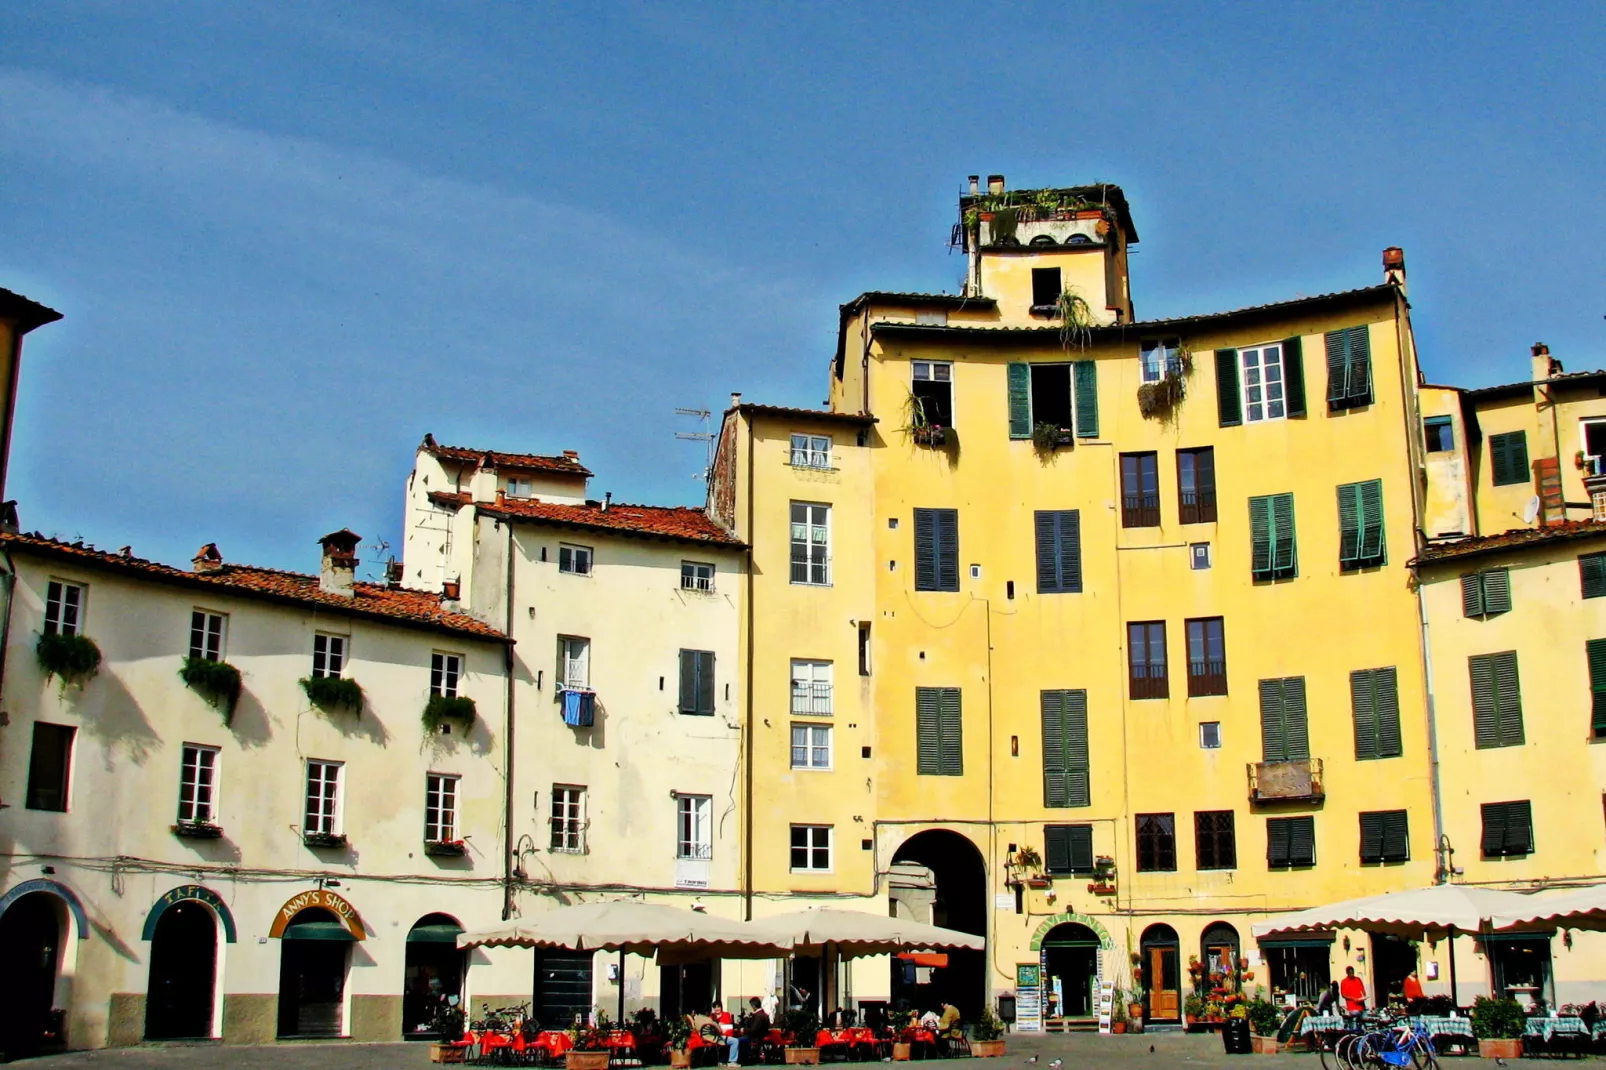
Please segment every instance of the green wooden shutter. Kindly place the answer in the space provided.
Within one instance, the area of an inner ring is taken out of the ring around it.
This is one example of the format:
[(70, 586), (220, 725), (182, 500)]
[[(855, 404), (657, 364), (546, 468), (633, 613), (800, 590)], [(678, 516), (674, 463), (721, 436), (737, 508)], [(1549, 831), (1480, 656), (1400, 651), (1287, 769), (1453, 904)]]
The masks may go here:
[(1403, 755), (1403, 744), (1401, 732), (1398, 693), (1397, 672), (1395, 666), (1373, 670), (1372, 676), (1377, 732), (1377, 758), (1397, 757)]
[(696, 665), (696, 651), (682, 649), (680, 653), (680, 691), (679, 708), (682, 713), (696, 713), (697, 692)]
[(1384, 814), (1380, 812), (1363, 812), (1359, 814), (1360, 834), (1360, 862), (1365, 863), (1382, 862), (1384, 854)]
[(1525, 431), (1490, 435), (1489, 443), (1493, 485), (1497, 486), (1518, 484), (1528, 482), (1530, 478)]
[(1347, 332), (1348, 384), (1348, 400), (1353, 404), (1364, 404), (1370, 402), (1372, 394), (1369, 339), (1369, 328), (1365, 326), (1352, 328)]
[(1514, 650), (1493, 655), (1493, 665), (1499, 726), (1500, 746), (1517, 746), (1525, 743), (1518, 672), (1517, 655)]
[(1249, 505), (1252, 539), (1252, 577), (1256, 579), (1270, 578), (1272, 570), (1271, 502), (1269, 496), (1250, 497)]
[(1263, 744), (1263, 760), (1268, 762), (1288, 760), (1287, 730), (1285, 720), (1283, 681), (1274, 679), (1259, 681), (1259, 691)]
[(1067, 827), (1070, 861), (1070, 872), (1075, 873), (1090, 873), (1094, 870), (1095, 857), (1093, 851), (1092, 825), (1075, 825)]
[(1289, 862), (1291, 866), (1309, 866), (1315, 864), (1314, 818), (1310, 816), (1288, 818), (1290, 825), (1289, 848)]
[(1509, 580), (1509, 570), (1501, 568), (1486, 571), (1480, 574), (1480, 581), (1482, 588), (1482, 602), (1485, 615), (1494, 615), (1510, 611), (1512, 607)]
[(1586, 648), (1590, 679), (1592, 708), (1591, 721), (1592, 735), (1596, 738), (1606, 737), (1606, 639), (1594, 639), (1586, 642)]
[(1242, 425), (1242, 411), (1238, 361), (1239, 355), (1237, 349), (1221, 349), (1215, 351), (1216, 381), (1219, 421), (1221, 427)]
[(1578, 560), (1580, 575), (1582, 597), (1587, 599), (1606, 596), (1606, 552), (1579, 556)]
[(1360, 484), (1344, 484), (1337, 488), (1340, 525), (1340, 560), (1342, 566), (1353, 567), (1361, 557), (1361, 507)]
[(940, 690), (941, 774), (951, 776), (963, 775), (962, 741), (962, 721), (960, 691), (955, 687)]
[(1505, 803), (1505, 820), (1504, 853), (1508, 855), (1524, 855), (1532, 853), (1533, 849), (1531, 802), (1527, 801)]
[(1283, 679), (1283, 709), (1288, 760), (1305, 760), (1310, 758), (1305, 680), (1304, 676)]
[(1327, 333), (1325, 337), (1326, 359), (1328, 376), (1327, 399), (1330, 409), (1341, 408), (1349, 393), (1347, 332), (1341, 330)]
[(715, 653), (708, 651), (696, 652), (696, 674), (697, 678), (696, 699), (696, 713), (706, 715), (713, 715), (715, 706)]
[(936, 526), (938, 542), (936, 558), (936, 568), (937, 590), (948, 591), (959, 591), (958, 509), (936, 509)]
[(1030, 384), (1030, 365), (1023, 362), (1010, 362), (1007, 369), (1009, 433), (1010, 439), (1030, 439), (1032, 431)]
[(920, 591), (939, 590), (937, 572), (938, 538), (936, 511), (916, 508), (914, 513), (915, 571), (915, 590)]
[(1505, 855), (1507, 807), (1502, 803), (1494, 803), (1481, 805), (1482, 826), (1481, 849), (1484, 856), (1499, 857)]
[(1410, 858), (1408, 826), (1408, 813), (1405, 809), (1383, 812), (1383, 839), (1382, 846), (1384, 861), (1406, 861)]
[(1043, 756), (1044, 806), (1050, 808), (1062, 808), (1068, 806), (1066, 787), (1066, 753), (1064, 731), (1064, 692), (1045, 690), (1040, 693), (1040, 702)]
[(1037, 589), (1039, 593), (1055, 593), (1063, 590), (1060, 562), (1061, 558), (1059, 513), (1053, 511), (1039, 510), (1034, 513), (1034, 530), (1035, 534)]
[(1079, 510), (1064, 510), (1057, 513), (1059, 548), (1059, 575), (1062, 590), (1069, 593), (1080, 593), (1083, 588), (1080, 546)]
[(1047, 872), (1052, 875), (1069, 875), (1072, 871), (1070, 835), (1070, 827), (1050, 825), (1044, 828), (1044, 859)]
[(1470, 618), (1483, 617), (1484, 613), (1483, 585), (1481, 575), (1476, 573), (1461, 576), (1461, 584), (1464, 616)]
[(1500, 734), (1496, 704), (1493, 666), (1489, 655), (1474, 655), (1469, 657), (1469, 670), (1473, 703), (1475, 748), (1492, 748), (1500, 745)]
[(1302, 338), (1297, 336), (1284, 340), (1282, 347), (1285, 390), (1286, 414), (1290, 417), (1302, 417), (1307, 415), (1306, 390), (1302, 354)]
[(916, 688), (917, 739), (917, 774), (922, 775), (941, 775), (941, 753), (939, 719), (940, 689), (930, 688)]
[(1090, 807), (1090, 755), (1088, 734), (1087, 695), (1085, 690), (1062, 691), (1063, 733), (1065, 748), (1065, 775), (1066, 805), (1072, 807)]
[(1371, 480), (1357, 485), (1360, 511), (1360, 538), (1359, 557), (1367, 565), (1382, 564), (1385, 557), (1385, 542), (1381, 480)]
[(1355, 744), (1355, 756), (1357, 760), (1372, 760), (1380, 757), (1379, 734), (1374, 670), (1357, 670), (1350, 673)]
[(1283, 868), (1289, 866), (1289, 855), (1290, 839), (1287, 819), (1269, 818), (1266, 823), (1267, 835), (1267, 856), (1268, 866), (1274, 868)]
[(1099, 415), (1096, 366), (1094, 360), (1080, 360), (1073, 362), (1075, 389), (1075, 435), (1081, 438), (1097, 438), (1099, 434)]
[(1272, 496), (1273, 546), (1273, 567), (1276, 578), (1287, 578), (1297, 574), (1297, 555), (1294, 520), (1294, 505), (1292, 492)]

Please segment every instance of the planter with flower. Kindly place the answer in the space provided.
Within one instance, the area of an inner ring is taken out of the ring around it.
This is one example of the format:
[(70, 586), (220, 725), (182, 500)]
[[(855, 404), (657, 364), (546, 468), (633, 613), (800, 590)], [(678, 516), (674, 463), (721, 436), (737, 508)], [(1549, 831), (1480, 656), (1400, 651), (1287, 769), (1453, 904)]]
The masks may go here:
[(186, 821), (182, 820), (170, 826), (170, 830), (174, 835), (185, 838), (212, 839), (220, 838), (223, 834), (222, 827), (209, 821)]
[(424, 845), (425, 855), (439, 857), (458, 857), (466, 854), (466, 842), (461, 839), (427, 840)]
[(912, 1010), (895, 1010), (888, 1013), (887, 1019), (894, 1038), (891, 1057), (893, 1061), (910, 1061), (912, 1057), (912, 1047), (911, 1032), (914, 1027), (916, 1016)]
[(783, 1014), (783, 1031), (790, 1035), (784, 1051), (784, 1062), (790, 1065), (817, 1065), (820, 1061), (821, 1050), (815, 1043), (819, 1030), (819, 1019), (810, 1011), (803, 1009), (794, 1009)]
[(1253, 1051), (1257, 1054), (1276, 1054), (1279, 1048), (1276, 1035), (1281, 1019), (1281, 1014), (1275, 1004), (1258, 997), (1244, 1004), (1244, 1016), (1248, 1019), (1252, 1033), (1251, 1042)]
[(664, 1022), (665, 1048), (668, 1053), (670, 1066), (676, 1070), (683, 1070), (691, 1066), (691, 1056), (689, 1048), (691, 1033), (690, 1023), (684, 1015), (678, 1015)]
[(1002, 1023), (990, 1007), (985, 1007), (972, 1029), (971, 1053), (976, 1057), (999, 1057), (1005, 1054), (1005, 1042), (1002, 1038), (1003, 1030)]
[(613, 1026), (606, 1015), (598, 1013), (595, 1026), (579, 1026), (568, 1031), (573, 1046), (565, 1053), (565, 1070), (607, 1070), (611, 1053), (607, 1040)]
[(1480, 996), (1475, 999), (1471, 1016), (1471, 1026), (1478, 1041), (1480, 1057), (1487, 1059), (1521, 1058), (1523, 1052), (1523, 1036), (1526, 1029), (1526, 1017), (1520, 1005), (1513, 999), (1498, 1000)]
[(1006, 859), (1006, 886), (1022, 885), (1039, 889), (1045, 889), (1052, 886), (1052, 880), (1043, 872), (1041, 856), (1035, 848), (1028, 845), (1021, 847), (1012, 855)]
[(1117, 874), (1114, 859), (1110, 856), (1100, 856), (1095, 858), (1092, 882), (1087, 887), (1089, 894), (1101, 896), (1114, 896), (1117, 892)]
[(68, 635), (57, 632), (41, 633), (36, 649), (36, 658), (48, 681), (60, 676), (63, 692), (70, 686), (82, 688), (97, 671), (101, 662), (101, 653), (97, 645), (88, 637), (77, 634)]

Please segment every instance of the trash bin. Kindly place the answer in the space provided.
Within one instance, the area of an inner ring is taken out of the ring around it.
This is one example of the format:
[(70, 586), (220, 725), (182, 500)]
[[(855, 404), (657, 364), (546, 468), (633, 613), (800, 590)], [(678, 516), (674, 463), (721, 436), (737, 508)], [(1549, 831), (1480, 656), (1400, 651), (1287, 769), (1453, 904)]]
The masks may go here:
[(1015, 994), (1007, 994), (998, 996), (998, 1016), (1001, 1022), (1007, 1025), (1013, 1025), (1017, 1018), (1016, 1006), (1017, 1002)]
[(1227, 1017), (1223, 1023), (1221, 1032), (1225, 1054), (1240, 1055), (1251, 1054), (1252, 1048), (1249, 1021), (1244, 1017)]

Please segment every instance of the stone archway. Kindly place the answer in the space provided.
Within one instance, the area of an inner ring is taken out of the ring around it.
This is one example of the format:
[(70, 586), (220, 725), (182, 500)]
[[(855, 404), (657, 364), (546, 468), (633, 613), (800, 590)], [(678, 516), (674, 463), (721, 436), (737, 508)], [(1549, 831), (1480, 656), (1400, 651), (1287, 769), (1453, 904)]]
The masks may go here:
[[(988, 933), (987, 869), (982, 853), (970, 839), (953, 830), (938, 828), (918, 832), (898, 847), (891, 862), (896, 872), (901, 865), (913, 882), (921, 871), (928, 875), (930, 895), (924, 898), (929, 916), (913, 919), (985, 937)], [(893, 961), (892, 998), (927, 1004), (949, 1002), (959, 1009), (966, 1020), (974, 1021), (987, 1001), (987, 950), (977, 950), (959, 950), (948, 952), (949, 966), (931, 969), (929, 976), (922, 984), (920, 969), (902, 959)], [(917, 971), (913, 981), (907, 974), (910, 967)], [(898, 876), (893, 877), (895, 899)]]

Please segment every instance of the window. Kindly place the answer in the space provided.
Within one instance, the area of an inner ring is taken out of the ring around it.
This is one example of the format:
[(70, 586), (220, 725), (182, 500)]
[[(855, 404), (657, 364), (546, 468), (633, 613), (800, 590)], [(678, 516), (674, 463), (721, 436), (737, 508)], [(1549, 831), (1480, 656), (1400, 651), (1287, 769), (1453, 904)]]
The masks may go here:
[(1136, 814), (1137, 830), (1137, 870), (1141, 872), (1167, 872), (1176, 870), (1174, 814), (1168, 813)]
[(677, 818), (677, 836), (676, 855), (677, 859), (704, 860), (712, 858), (712, 797), (705, 795), (682, 795), (676, 796)]
[(1267, 859), (1269, 868), (1276, 869), (1314, 866), (1315, 862), (1314, 819), (1312, 815), (1267, 819)]
[(1406, 810), (1377, 811), (1359, 813), (1360, 831), (1360, 862), (1365, 863), (1385, 863), (1404, 862), (1409, 860), (1408, 816)]
[(1340, 525), (1340, 570), (1350, 571), (1383, 565), (1386, 559), (1382, 502), (1382, 485), (1380, 479), (1365, 482), (1341, 485), (1337, 488)]
[(1386, 668), (1353, 671), (1350, 675), (1355, 742), (1356, 760), (1366, 760), (1398, 757), (1403, 753), (1400, 725), (1396, 668)]
[(1222, 745), (1221, 722), (1200, 722), (1199, 729), (1200, 748), (1205, 749), (1220, 749)]
[(1530, 476), (1524, 430), (1490, 435), (1489, 442), (1492, 484), (1496, 486), (1521, 484), (1529, 482)]
[(832, 827), (824, 825), (792, 825), (790, 832), (790, 867), (793, 872), (829, 872), (831, 868), (831, 851)]
[(1071, 432), (1078, 438), (1097, 438), (1099, 433), (1096, 364), (1091, 359), (1064, 364), (1009, 363), (1007, 371), (1009, 435), (1011, 439), (1031, 439), (1037, 425), (1047, 425), (1058, 431)]
[(1287, 417), (1306, 416), (1306, 407), (1301, 338), (1293, 337), (1280, 342), (1259, 345), (1242, 350), (1222, 349), (1215, 352), (1219, 423), (1224, 427)]
[(457, 809), (459, 793), (460, 777), (456, 775), (429, 773), (426, 777), (426, 798), (424, 839), (429, 842), (448, 842), (460, 840), (457, 825)]
[(71, 726), (39, 722), (34, 722), (27, 788), (27, 809), (62, 812), (67, 812), (72, 752), (76, 729)]
[(1597, 739), (1606, 738), (1606, 639), (1593, 639), (1586, 642), (1586, 653), (1590, 679), (1591, 699), (1591, 737)]
[(963, 776), (961, 691), (957, 688), (923, 688), (916, 688), (917, 740), (917, 775)]
[(832, 715), (833, 679), (833, 663), (826, 661), (792, 659), (791, 664), (791, 713), (796, 716), (819, 716), (828, 717)]
[(1259, 682), (1259, 695), (1262, 723), (1263, 761), (1270, 762), (1307, 760), (1310, 756), (1309, 751), (1305, 680), (1302, 676), (1277, 679), (1264, 679)]
[(558, 636), (558, 658), (556, 678), (558, 693), (567, 690), (583, 691), (589, 689), (589, 639), (581, 637)]
[(920, 591), (938, 591), (955, 592), (959, 590), (958, 549), (958, 511), (954, 509), (917, 509), (914, 514), (915, 568), (915, 590)]
[(1468, 617), (1485, 618), (1509, 611), (1512, 607), (1508, 569), (1500, 568), (1462, 576), (1461, 581), (1464, 616)]
[(1242, 383), (1245, 421), (1251, 423), (1284, 418), (1287, 414), (1282, 349), (1279, 343), (1243, 349), (1241, 352)]
[(1216, 486), (1213, 453), (1213, 447), (1177, 450), (1179, 502), (1179, 522), (1184, 524), (1217, 522)]
[(680, 653), (680, 683), (679, 712), (688, 715), (712, 716), (715, 711), (715, 652), (683, 649)]
[(1454, 450), (1453, 419), (1448, 416), (1426, 417), (1423, 422), (1425, 443), (1427, 452), (1448, 452)]
[(211, 661), (221, 661), (224, 657), (227, 616), (197, 609), (192, 611), (192, 618), (189, 657)]
[(1325, 337), (1328, 378), (1327, 398), (1330, 412), (1370, 404), (1372, 400), (1372, 383), (1369, 347), (1369, 330), (1365, 325), (1327, 333)]
[(1030, 364), (1030, 416), (1033, 429), (1042, 425), (1064, 433), (1071, 433), (1074, 428), (1072, 378), (1071, 364)]
[(1037, 589), (1039, 593), (1081, 593), (1082, 587), (1079, 517), (1079, 510), (1039, 510), (1034, 513), (1034, 524), (1036, 547)]
[(1140, 344), (1140, 358), (1142, 382), (1147, 383), (1156, 382), (1167, 376), (1178, 378), (1181, 374), (1180, 350), (1180, 339), (1151, 340)]
[(1091, 825), (1048, 825), (1044, 827), (1045, 847), (1044, 855), (1046, 872), (1051, 876), (1072, 875), (1087, 875), (1093, 873), (1095, 861), (1093, 850), (1093, 830)]
[(1163, 621), (1128, 623), (1129, 680), (1130, 694), (1133, 699), (1157, 699), (1169, 697), (1166, 658), (1165, 626)]
[(1474, 713), (1475, 746), (1480, 749), (1523, 745), (1525, 741), (1516, 651), (1469, 656), (1469, 665)]
[(505, 483), (505, 496), (510, 498), (527, 499), (533, 497), (533, 481), (527, 478), (509, 477)]
[(1297, 577), (1297, 553), (1295, 535), (1293, 494), (1283, 493), (1249, 498), (1252, 541), (1252, 576), (1254, 580), (1280, 580)]
[(1484, 858), (1510, 857), (1531, 854), (1534, 848), (1530, 800), (1481, 804), (1482, 828), (1481, 847)]
[(81, 630), (85, 588), (81, 585), (59, 580), (49, 580), (47, 587), (47, 594), (43, 627), (44, 635), (60, 634), (66, 636), (78, 635)]
[(1189, 545), (1190, 555), (1190, 567), (1194, 570), (1204, 570), (1212, 567), (1212, 559), (1210, 543), (1206, 542), (1198, 542)]
[(340, 793), (343, 763), (309, 759), (307, 763), (307, 782), (303, 834), (338, 835), (340, 831)]
[(1200, 870), (1228, 870), (1236, 868), (1235, 813), (1231, 810), (1195, 812), (1196, 868)]
[(456, 697), (462, 670), (462, 659), (460, 655), (441, 652), (433, 652), (431, 662), (431, 694), (446, 697)]
[(1032, 305), (1034, 309), (1057, 306), (1059, 298), (1062, 292), (1061, 269), (1057, 267), (1032, 269)]
[(347, 637), (342, 635), (316, 633), (314, 639), (312, 676), (336, 678), (341, 677), (346, 657)]
[(832, 765), (832, 729), (830, 725), (807, 724), (793, 724), (791, 728), (791, 767), (795, 769), (812, 769), (829, 770)]
[(1586, 599), (1606, 596), (1606, 553), (1582, 555), (1578, 558), (1581, 586), (1581, 596)]
[(1606, 420), (1598, 419), (1586, 419), (1581, 421), (1580, 428), (1585, 465), (1583, 470), (1585, 477), (1606, 474)]
[(871, 624), (867, 622), (860, 622), (858, 626), (858, 671), (861, 676), (871, 676), (872, 666)]
[(953, 425), (951, 364), (944, 362), (913, 361), (912, 366), (912, 394), (916, 411), (914, 423), (937, 427), (948, 427)]
[(1188, 696), (1193, 697), (1215, 696), (1228, 694), (1225, 660), (1223, 617), (1188, 619), (1185, 624), (1187, 640), (1188, 670)]
[(592, 572), (593, 558), (593, 548), (576, 545), (560, 544), (558, 555), (559, 572), (580, 575), (588, 575)]
[(586, 789), (580, 786), (554, 785), (552, 791), (551, 835), (550, 848), (553, 852), (566, 853), (583, 853), (585, 849), (585, 834), (586, 828), (585, 813)]
[(1122, 526), (1127, 528), (1160, 526), (1157, 460), (1156, 452), (1121, 454)]
[(1049, 808), (1090, 807), (1090, 760), (1086, 690), (1045, 690), (1040, 693), (1044, 780), (1044, 806)]
[(681, 576), (680, 585), (682, 589), (701, 592), (711, 592), (715, 589), (714, 584), (715, 568), (713, 564), (685, 561), (681, 562)]
[(829, 530), (830, 506), (793, 502), (790, 507), (791, 539), (791, 584), (829, 584)]
[(797, 467), (827, 469), (831, 468), (831, 453), (832, 441), (830, 437), (804, 434), (791, 434), (790, 465)]
[(182, 746), (180, 792), (177, 819), (179, 823), (208, 824), (214, 822), (216, 807), (216, 780), (219, 752), (218, 748), (187, 743)]

